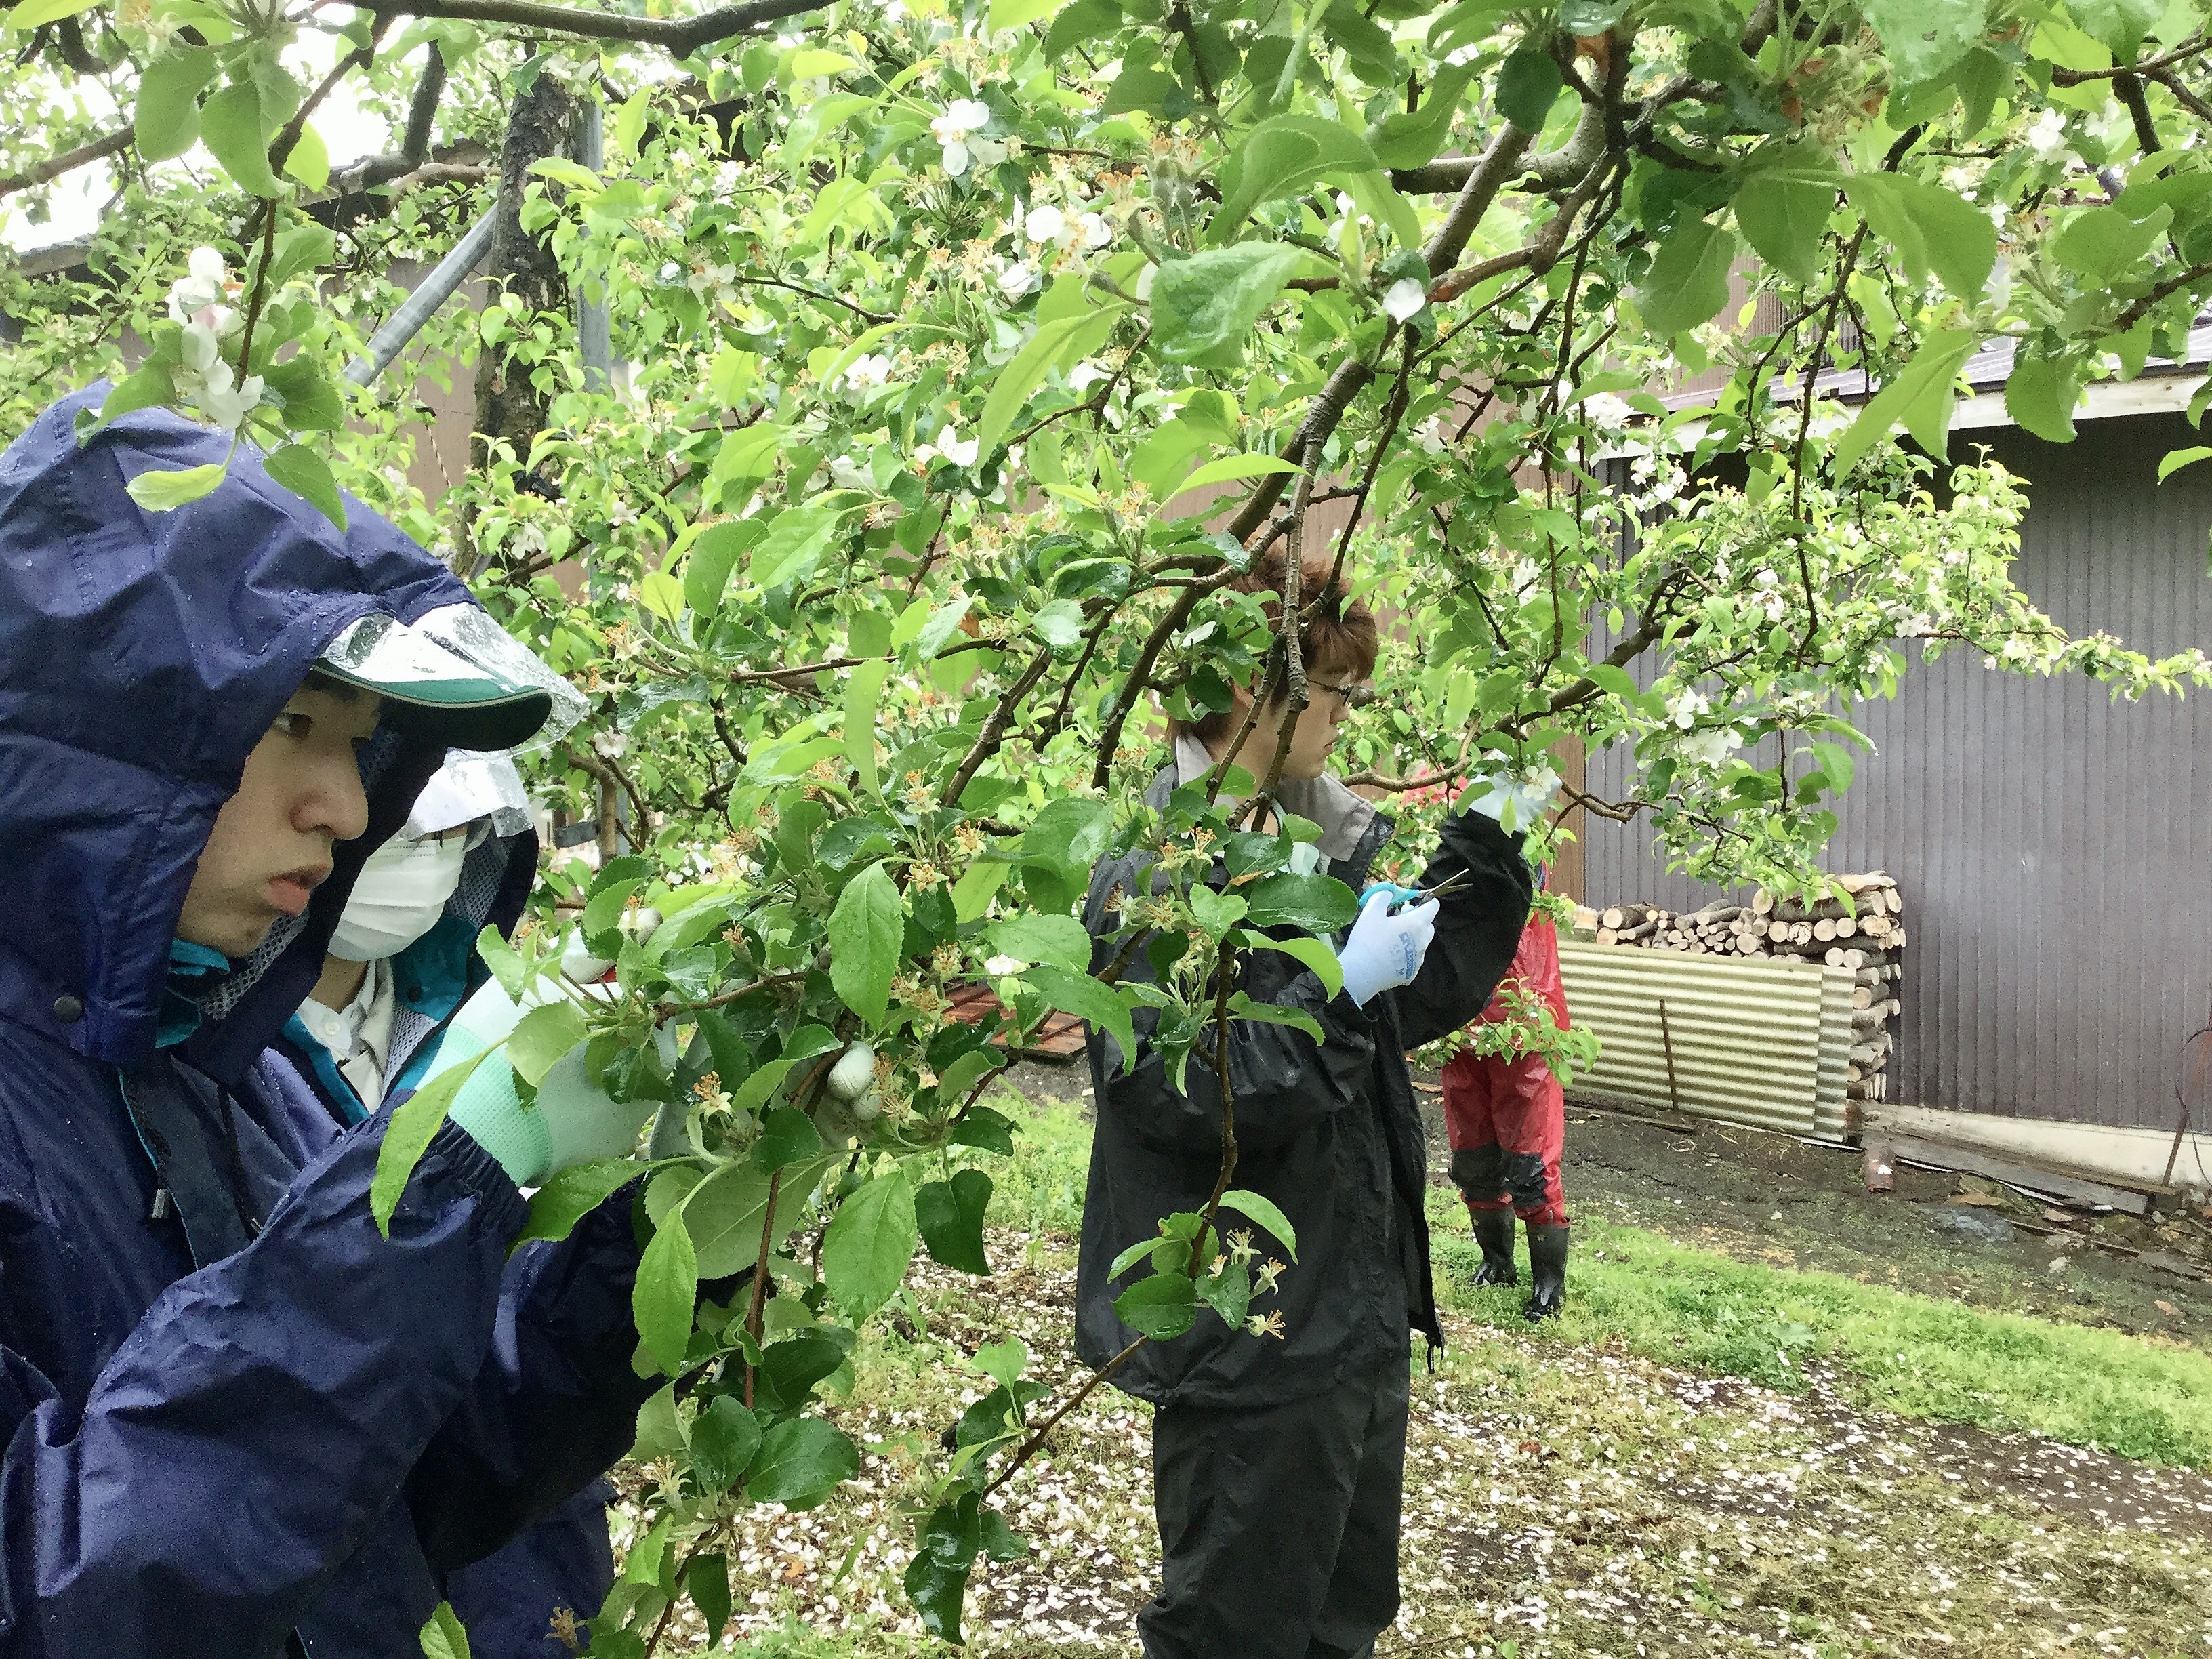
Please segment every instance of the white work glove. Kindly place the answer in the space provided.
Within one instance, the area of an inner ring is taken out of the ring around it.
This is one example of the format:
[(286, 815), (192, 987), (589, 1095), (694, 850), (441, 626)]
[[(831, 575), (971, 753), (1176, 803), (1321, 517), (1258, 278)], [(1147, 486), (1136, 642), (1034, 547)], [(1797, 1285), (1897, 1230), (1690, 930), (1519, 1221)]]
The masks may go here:
[[(497, 1160), (518, 1187), (535, 1187), (561, 1170), (595, 1158), (628, 1155), (657, 1103), (648, 1099), (618, 1104), (588, 1080), (581, 1045), (552, 1065), (541, 1080), (533, 1106), (526, 1107), (519, 1097), (513, 1071), (503, 1053), (477, 1065), (451, 1105), (447, 1115)], [(510, 1032), (523, 1013), (495, 980), (483, 986), (456, 1015), (443, 1040), (432, 1076), (474, 1057)]]
[(1370, 894), (1339, 953), (1345, 993), (1362, 1008), (1378, 991), (1408, 985), (1417, 977), (1434, 934), (1440, 902), (1431, 899), (1393, 914), (1391, 908), (1398, 896), (1388, 889)]
[(1474, 780), (1464, 799), (1468, 811), (1492, 817), (1510, 833), (1524, 833), (1549, 809), (1560, 785), (1559, 775), (1550, 765), (1539, 762), (1533, 769), (1521, 769), (1503, 763)]

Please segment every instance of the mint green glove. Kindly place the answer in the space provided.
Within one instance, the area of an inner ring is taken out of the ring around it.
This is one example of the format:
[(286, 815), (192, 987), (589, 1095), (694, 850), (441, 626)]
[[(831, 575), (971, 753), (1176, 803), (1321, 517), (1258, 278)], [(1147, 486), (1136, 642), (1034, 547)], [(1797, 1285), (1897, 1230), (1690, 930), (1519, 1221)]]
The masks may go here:
[[(463, 1084), (447, 1115), (498, 1161), (518, 1187), (535, 1187), (561, 1170), (595, 1158), (629, 1154), (656, 1103), (649, 1099), (618, 1104), (587, 1079), (581, 1047), (557, 1060), (540, 1082), (534, 1104), (526, 1107), (520, 1098), (512, 1068), (502, 1053), (482, 1062)], [(508, 1035), (523, 1013), (495, 980), (483, 986), (456, 1015), (445, 1036), (434, 1075), (471, 1060)]]

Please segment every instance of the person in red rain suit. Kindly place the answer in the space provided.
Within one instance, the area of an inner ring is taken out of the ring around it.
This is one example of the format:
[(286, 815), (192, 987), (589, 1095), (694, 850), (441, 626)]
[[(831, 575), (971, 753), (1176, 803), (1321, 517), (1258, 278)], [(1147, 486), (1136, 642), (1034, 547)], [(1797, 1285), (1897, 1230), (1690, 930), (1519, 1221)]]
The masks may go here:
[[(1562, 1085), (1543, 1055), (1484, 1056), (1464, 1051), (1449, 1062), (1442, 1074), (1443, 1105), (1452, 1153), (1449, 1173), (1468, 1206), (1483, 1261), (1472, 1277), (1474, 1285), (1516, 1285), (1513, 1216), (1520, 1214), (1528, 1233), (1533, 1292), (1523, 1310), (1532, 1322), (1556, 1314), (1562, 1304), (1570, 1233), (1560, 1177), (1565, 1107)], [(1495, 1023), (1509, 1017), (1502, 994), (1510, 986), (1543, 1000), (1563, 1031), (1569, 1024), (1555, 925), (1539, 912), (1530, 915), (1505, 981), (1475, 1024)]]

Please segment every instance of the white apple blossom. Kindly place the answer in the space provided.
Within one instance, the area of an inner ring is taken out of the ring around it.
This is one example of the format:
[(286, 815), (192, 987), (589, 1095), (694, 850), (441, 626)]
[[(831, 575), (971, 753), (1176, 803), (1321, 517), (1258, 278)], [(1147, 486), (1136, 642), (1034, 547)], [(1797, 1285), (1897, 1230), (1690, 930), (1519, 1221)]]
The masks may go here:
[(1678, 728), (1686, 731), (1692, 727), (1698, 716), (1709, 712), (1711, 705), (1708, 698), (1692, 688), (1686, 688), (1667, 701), (1666, 708), (1670, 719)]
[(1095, 384), (1109, 378), (1110, 371), (1097, 363), (1086, 360), (1077, 364), (1068, 375), (1068, 383), (1072, 390), (1080, 392)]
[(223, 303), (232, 291), (228, 273), (220, 252), (204, 246), (193, 250), (188, 259), (188, 274), (173, 284), (167, 305), (172, 319), (182, 325), (204, 326), (218, 337), (234, 332), (240, 325), (235, 309)]
[[(956, 178), (966, 174), (975, 157), (975, 146), (970, 143), (973, 135), (989, 123), (993, 114), (988, 105), (976, 99), (957, 99), (948, 107), (945, 114), (932, 120), (932, 131), (942, 145), (942, 162), (946, 173)], [(1000, 144), (999, 159), (1004, 160), (1004, 146)]]
[(1395, 281), (1384, 295), (1382, 304), (1385, 313), (1395, 321), (1404, 322), (1419, 313), (1427, 303), (1426, 286), (1417, 278), (1408, 276)]
[(848, 368), (844, 379), (848, 390), (861, 392), (887, 384), (895, 367), (889, 355), (863, 353)]
[(1447, 446), (1441, 429), (1441, 416), (1431, 415), (1415, 429), (1413, 439), (1416, 445), (1425, 453), (1432, 456), (1442, 453)]
[(1616, 430), (1625, 428), (1636, 412), (1625, 399), (1608, 392), (1597, 392), (1583, 400), (1584, 412), (1590, 423), (1601, 430)]
[(1025, 216), (1024, 223), (1024, 234), (1030, 241), (1038, 243), (1059, 243), (1067, 235), (1067, 220), (1060, 208), (1048, 204), (1031, 208)]
[(998, 276), (997, 285), (1001, 292), (1008, 300), (1018, 300), (1042, 286), (1041, 274), (1036, 264), (1023, 259), (1009, 265)]
[(2046, 161), (2053, 159), (2067, 148), (2066, 118), (2056, 108), (2045, 108), (2028, 130), (2026, 136), (2029, 147), (2039, 158)]
[(940, 428), (933, 443), (926, 443), (917, 447), (916, 455), (926, 461), (933, 458), (941, 458), (961, 468), (973, 465), (978, 455), (979, 441), (972, 438), (964, 440), (959, 438), (956, 428), (949, 423)]
[(1683, 752), (1707, 765), (1717, 766), (1724, 763), (1741, 744), (1734, 726), (1721, 726), (1692, 732), (1680, 741)]
[(191, 394), (192, 402), (210, 422), (227, 431), (235, 431), (241, 421), (261, 402), (264, 381), (260, 375), (249, 376), (242, 384), (235, 384), (233, 370), (228, 362), (219, 358), (205, 372), (198, 388)]
[(832, 480), (840, 488), (860, 490), (872, 490), (874, 487), (873, 477), (866, 469), (848, 455), (841, 455), (830, 460), (830, 470)]
[(1115, 234), (1113, 225), (1103, 215), (1095, 212), (1087, 212), (1080, 216), (1079, 223), (1085, 245), (1089, 249), (1101, 249), (1111, 244)]
[(1030, 965), (1025, 962), (1004, 955), (996, 955), (986, 960), (985, 966), (987, 973), (999, 978), (1019, 974)]

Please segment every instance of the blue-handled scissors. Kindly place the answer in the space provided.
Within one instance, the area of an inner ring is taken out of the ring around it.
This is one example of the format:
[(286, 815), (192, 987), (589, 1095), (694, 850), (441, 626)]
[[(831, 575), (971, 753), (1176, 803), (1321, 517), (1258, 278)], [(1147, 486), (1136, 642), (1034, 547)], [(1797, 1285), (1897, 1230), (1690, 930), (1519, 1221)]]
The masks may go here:
[(1446, 896), (1468, 885), (1472, 878), (1462, 871), (1430, 889), (1388, 882), (1372, 882), (1360, 894), (1362, 907), (1377, 892), (1387, 892), (1393, 895), (1389, 908), (1395, 911), (1405, 905)]

